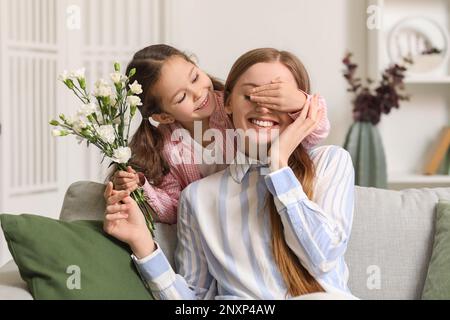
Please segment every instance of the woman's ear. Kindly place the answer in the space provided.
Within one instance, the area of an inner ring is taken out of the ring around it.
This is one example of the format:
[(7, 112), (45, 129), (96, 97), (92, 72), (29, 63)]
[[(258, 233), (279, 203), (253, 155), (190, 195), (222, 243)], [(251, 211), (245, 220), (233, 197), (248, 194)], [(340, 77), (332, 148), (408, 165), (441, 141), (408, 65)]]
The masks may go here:
[(175, 122), (175, 118), (171, 115), (167, 113), (160, 113), (158, 114), (153, 114), (151, 117), (153, 120), (158, 122), (162, 124), (170, 124)]

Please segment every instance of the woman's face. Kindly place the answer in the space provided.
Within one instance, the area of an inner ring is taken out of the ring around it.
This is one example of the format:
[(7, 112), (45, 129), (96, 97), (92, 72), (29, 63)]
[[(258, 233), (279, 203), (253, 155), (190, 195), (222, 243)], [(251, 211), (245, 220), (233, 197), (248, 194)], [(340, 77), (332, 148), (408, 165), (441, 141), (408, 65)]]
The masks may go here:
[(213, 94), (213, 85), (211, 79), (200, 69), (195, 65), (178, 56), (175, 56), (168, 59), (162, 66), (160, 78), (152, 89), (153, 93), (161, 99), (164, 116), (156, 115), (155, 120), (164, 123), (164, 119), (169, 119), (169, 122), (178, 121), (182, 123), (188, 123), (197, 120), (202, 120), (209, 117), (215, 109), (215, 100)]
[(252, 88), (266, 84), (279, 77), (281, 81), (290, 82), (297, 86), (295, 79), (289, 69), (279, 62), (271, 63), (258, 63), (252, 66), (244, 73), (241, 76), (236, 83), (230, 95), (229, 101), (226, 107), (227, 113), (232, 114), (232, 118), (235, 129), (240, 129), (244, 131), (247, 136), (245, 149), (248, 155), (248, 144), (255, 143), (258, 145), (265, 145), (270, 146), (271, 141), (279, 134), (281, 134), (293, 121), (290, 116), (286, 113), (273, 110), (261, 106), (249, 100), (249, 92)]

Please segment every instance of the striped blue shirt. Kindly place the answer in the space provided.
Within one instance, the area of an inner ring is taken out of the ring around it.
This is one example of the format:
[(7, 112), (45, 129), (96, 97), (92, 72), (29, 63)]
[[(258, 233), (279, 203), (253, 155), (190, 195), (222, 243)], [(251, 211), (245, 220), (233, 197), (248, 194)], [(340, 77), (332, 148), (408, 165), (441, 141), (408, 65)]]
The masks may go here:
[(179, 204), (177, 229), (178, 243), (175, 255), (176, 273), (171, 267), (159, 246), (150, 256), (140, 259), (132, 257), (141, 275), (156, 299), (285, 299), (290, 297), (274, 259), (271, 248), (271, 229), (269, 211), (265, 205), (268, 192), (272, 195), (283, 225), (286, 242), (304, 266), (326, 291), (345, 294), (353, 298), (347, 286), (348, 270), (344, 259), (352, 224), (354, 208), (354, 170), (349, 153), (338, 146), (323, 146), (308, 150), (309, 154), (316, 167), (316, 174), (313, 200), (308, 198), (291, 168), (287, 167), (272, 172), (265, 166), (235, 160), (227, 169), (190, 184), (182, 193)]

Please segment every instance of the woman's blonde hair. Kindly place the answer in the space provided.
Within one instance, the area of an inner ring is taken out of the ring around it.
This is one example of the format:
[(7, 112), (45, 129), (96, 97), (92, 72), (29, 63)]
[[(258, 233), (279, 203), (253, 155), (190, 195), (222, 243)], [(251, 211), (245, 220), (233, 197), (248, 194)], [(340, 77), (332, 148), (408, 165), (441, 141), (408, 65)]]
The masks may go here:
[[(286, 285), (288, 294), (292, 296), (297, 296), (314, 292), (323, 292), (324, 290), (314, 277), (309, 273), (286, 243), (284, 235), (284, 228), (279, 214), (276, 209), (273, 196), (268, 196), (266, 204), (269, 208), (272, 233), (272, 250), (275, 261)], [(277, 62), (281, 63), (290, 70), (296, 81), (298, 88), (308, 93), (310, 90), (310, 82), (308, 74), (304, 66), (299, 59), (289, 52), (281, 51), (271, 48), (260, 48), (248, 52), (243, 55), (236, 61), (232, 67), (225, 84), (224, 95), (224, 103), (228, 106), (231, 93), (240, 76), (246, 72), (250, 67), (258, 63), (268, 63)], [(309, 199), (312, 199), (314, 186), (315, 168), (313, 163), (308, 154), (301, 144), (295, 150), (289, 159), (288, 164), (292, 169), (303, 188)]]

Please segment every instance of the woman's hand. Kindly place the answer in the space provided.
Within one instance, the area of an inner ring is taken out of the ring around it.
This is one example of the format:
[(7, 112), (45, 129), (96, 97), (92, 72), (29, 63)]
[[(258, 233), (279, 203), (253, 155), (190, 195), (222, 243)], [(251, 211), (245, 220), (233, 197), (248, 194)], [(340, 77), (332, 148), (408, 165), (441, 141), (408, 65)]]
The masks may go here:
[(135, 201), (129, 196), (129, 192), (125, 190), (119, 191), (113, 190), (112, 182), (108, 182), (104, 194), (106, 202), (106, 211), (103, 228), (106, 233), (130, 245), (131, 249), (138, 258), (146, 257), (155, 250), (154, 242), (150, 232), (147, 227), (144, 215), (143, 214)]
[(306, 103), (298, 118), (283, 131), (273, 142), (269, 151), (270, 161), (270, 167), (272, 172), (287, 166), (289, 158), (294, 151), (303, 140), (311, 133), (315, 130), (322, 116), (322, 110), (319, 111), (319, 99), (318, 95), (314, 95), (311, 100)]
[(114, 188), (117, 190), (125, 190), (130, 192), (130, 193), (137, 189), (140, 185), (140, 181), (138, 173), (129, 166), (128, 166), (126, 171), (118, 171), (114, 174), (113, 179)]
[(249, 93), (251, 102), (252, 101), (263, 107), (282, 112), (286, 112), (290, 113), (297, 112), (303, 108), (306, 102), (307, 98), (304, 92), (298, 89), (296, 85), (288, 82), (282, 82), (278, 77), (269, 84), (264, 85), (251, 89)]

